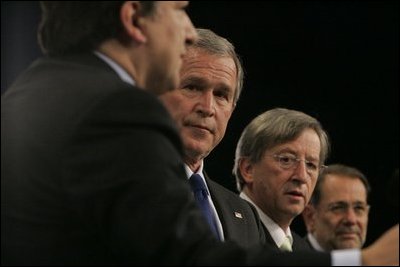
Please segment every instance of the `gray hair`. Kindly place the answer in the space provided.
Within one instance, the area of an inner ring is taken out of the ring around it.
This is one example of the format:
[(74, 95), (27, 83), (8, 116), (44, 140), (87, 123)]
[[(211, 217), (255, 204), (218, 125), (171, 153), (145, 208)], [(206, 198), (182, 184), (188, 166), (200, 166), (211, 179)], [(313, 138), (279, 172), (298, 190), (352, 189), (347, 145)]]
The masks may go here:
[(198, 38), (197, 42), (193, 45), (191, 45), (189, 49), (201, 49), (212, 55), (224, 57), (231, 57), (235, 64), (237, 71), (237, 82), (235, 90), (234, 100), (234, 104), (236, 104), (240, 96), (242, 90), (244, 77), (244, 72), (241, 60), (238, 54), (236, 53), (234, 45), (226, 39), (216, 34), (210, 30), (206, 29), (197, 28)]
[(310, 200), (310, 203), (315, 206), (319, 204), (322, 196), (322, 186), (327, 177), (328, 174), (339, 175), (361, 180), (366, 190), (367, 198), (369, 193), (371, 189), (370, 185), (366, 177), (362, 172), (355, 168), (341, 164), (334, 164), (328, 166), (321, 172), (319, 176), (313, 193)]
[(234, 169), (233, 167), (233, 173), (236, 177), (237, 188), (240, 192), (245, 182), (240, 172), (239, 163), (242, 158), (247, 158), (254, 163), (258, 162), (262, 157), (265, 151), (285, 142), (291, 141), (298, 137), (304, 130), (309, 128), (314, 130), (317, 134), (320, 140), (321, 145), (320, 158), (320, 165), (324, 164), (325, 161), (328, 156), (330, 147), (329, 139), (327, 134), (318, 120), (302, 112), (280, 108), (275, 108), (259, 115), (250, 122), (243, 131), (236, 148)]

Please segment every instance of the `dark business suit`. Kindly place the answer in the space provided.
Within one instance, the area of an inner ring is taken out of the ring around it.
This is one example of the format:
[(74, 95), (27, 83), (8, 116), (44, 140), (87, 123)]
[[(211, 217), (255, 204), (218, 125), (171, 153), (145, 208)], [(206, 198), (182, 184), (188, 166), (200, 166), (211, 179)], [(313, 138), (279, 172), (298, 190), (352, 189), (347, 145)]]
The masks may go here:
[[(177, 132), (167, 112), (155, 97), (122, 81), (110, 67), (94, 55), (79, 55), (60, 58), (45, 58), (37, 61), (1, 96), (1, 265), (171, 265), (212, 264), (228, 265), (237, 264), (298, 264), (296, 257), (282, 257), (261, 251), (253, 257), (233, 244), (222, 245), (214, 239), (193, 199), (184, 171), (181, 159), (181, 143)], [(322, 254), (316, 264), (329, 261), (329, 256)]]
[(264, 229), (258, 216), (257, 212), (253, 206), (246, 201), (242, 199), (236, 194), (215, 182), (205, 175), (206, 182), (210, 191), (211, 197), (220, 219), (224, 233), (225, 240), (231, 240), (236, 242), (243, 247), (250, 247), (257, 244), (261, 244), (265, 243), (265, 236)]
[[(2, 264), (26, 264), (30, 265), (53, 264), (69, 265), (74, 264), (122, 264), (131, 262), (142, 263), (176, 261), (162, 254), (168, 252), (168, 247), (178, 246), (181, 241), (170, 236), (186, 234), (186, 226), (190, 220), (196, 220), (202, 215), (191, 212), (195, 206), (187, 184), (181, 159), (181, 144), (179, 136), (171, 119), (156, 97), (122, 81), (112, 69), (95, 55), (91, 54), (52, 59), (46, 58), (37, 61), (2, 95), (1, 110), (1, 169), (2, 210), (1, 234), (2, 244)], [(189, 233), (188, 243), (197, 241), (198, 237), (191, 238)], [(202, 232), (203, 226), (193, 225)], [(189, 219), (186, 213), (192, 213)]]

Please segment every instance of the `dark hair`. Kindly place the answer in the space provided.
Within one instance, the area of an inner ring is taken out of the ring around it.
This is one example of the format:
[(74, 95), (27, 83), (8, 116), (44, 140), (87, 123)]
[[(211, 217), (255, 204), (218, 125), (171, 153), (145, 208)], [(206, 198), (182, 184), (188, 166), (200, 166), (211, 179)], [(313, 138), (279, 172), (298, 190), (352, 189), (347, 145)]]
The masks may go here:
[[(124, 33), (120, 19), (119, 12), (124, 1), (41, 1), (42, 17), (39, 27), (38, 34), (39, 43), (43, 53), (52, 56), (73, 53), (82, 53), (89, 52), (96, 49), (104, 41), (108, 39), (115, 38), (122, 42), (124, 41)], [(154, 1), (141, 1), (142, 15), (147, 15), (153, 12)]]
[(326, 167), (321, 173), (318, 178), (314, 191), (310, 200), (310, 203), (314, 205), (314, 206), (318, 205), (321, 199), (321, 189), (324, 182), (327, 178), (326, 178), (328, 174), (341, 175), (355, 179), (360, 179), (366, 189), (367, 199), (371, 189), (370, 185), (366, 177), (362, 172), (355, 168), (341, 164), (334, 164)]

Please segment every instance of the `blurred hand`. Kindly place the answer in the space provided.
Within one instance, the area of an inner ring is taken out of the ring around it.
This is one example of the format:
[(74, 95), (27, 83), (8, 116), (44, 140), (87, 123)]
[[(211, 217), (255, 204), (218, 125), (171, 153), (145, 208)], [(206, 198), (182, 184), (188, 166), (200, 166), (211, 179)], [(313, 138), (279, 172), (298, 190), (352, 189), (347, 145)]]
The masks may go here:
[(386, 265), (399, 266), (399, 223), (388, 230), (378, 239), (372, 244), (368, 247), (362, 250), (362, 265), (367, 266), (381, 266)]

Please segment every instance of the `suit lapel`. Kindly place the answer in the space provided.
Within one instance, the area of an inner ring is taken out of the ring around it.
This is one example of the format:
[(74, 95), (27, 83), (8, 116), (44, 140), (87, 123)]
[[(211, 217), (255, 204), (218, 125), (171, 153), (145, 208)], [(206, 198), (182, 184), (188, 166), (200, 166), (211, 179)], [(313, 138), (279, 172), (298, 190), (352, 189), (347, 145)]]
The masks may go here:
[(204, 173), (205, 178), (208, 185), (213, 202), (219, 216), (224, 232), (225, 239), (240, 239), (245, 240), (247, 233), (247, 227), (245, 227), (247, 219), (245, 215), (244, 211), (241, 210), (241, 207), (235, 205), (236, 201), (232, 201), (229, 195), (220, 188), (221, 186), (212, 180)]

